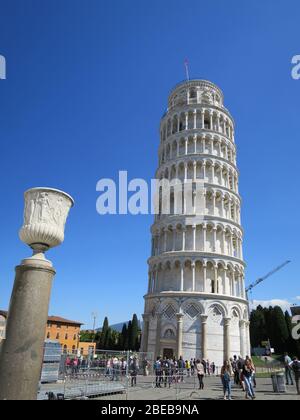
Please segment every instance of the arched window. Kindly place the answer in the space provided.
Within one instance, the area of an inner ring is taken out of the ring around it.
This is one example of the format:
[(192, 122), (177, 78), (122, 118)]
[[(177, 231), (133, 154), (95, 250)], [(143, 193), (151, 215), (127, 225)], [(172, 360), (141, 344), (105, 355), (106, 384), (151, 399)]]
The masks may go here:
[(47, 339), (50, 339), (50, 332), (48, 332), (47, 335)]
[(56, 340), (59, 340), (60, 337), (59, 333), (57, 333), (56, 338)]
[(197, 97), (197, 93), (196, 89), (192, 88), (191, 90), (190, 88), (190, 99), (196, 99)]
[(74, 346), (72, 346), (72, 354), (75, 354), (76, 352), (76, 347)]
[(63, 353), (66, 354), (67, 354), (67, 345), (64, 345), (63, 349)]

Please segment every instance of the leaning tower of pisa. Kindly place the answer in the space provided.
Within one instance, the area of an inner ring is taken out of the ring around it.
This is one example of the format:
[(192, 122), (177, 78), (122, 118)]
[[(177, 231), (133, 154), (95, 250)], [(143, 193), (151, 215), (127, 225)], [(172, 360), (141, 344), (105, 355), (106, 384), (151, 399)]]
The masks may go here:
[[(170, 211), (164, 213), (160, 204), (152, 229), (152, 254), (149, 260), (149, 276), (148, 291), (145, 297), (145, 309), (143, 320), (142, 350), (153, 353), (155, 357), (160, 356), (209, 359), (219, 365), (234, 355), (247, 355), (250, 351), (248, 303), (245, 292), (242, 244), (243, 232), (240, 219), (241, 201), (238, 188), (238, 170), (236, 164), (236, 151), (233, 118), (224, 105), (223, 93), (215, 84), (204, 80), (191, 80), (179, 84), (172, 91), (168, 100), (168, 109), (161, 119), (160, 132), (159, 165), (156, 175), (157, 180), (168, 180), (172, 186), (169, 191), (170, 197)], [(182, 211), (178, 211), (178, 206), (173, 206), (176, 199), (174, 184), (175, 179), (184, 185), (189, 181), (193, 191), (200, 185), (203, 197), (199, 209), (192, 191), (193, 212), (186, 213), (185, 198), (182, 199)]]

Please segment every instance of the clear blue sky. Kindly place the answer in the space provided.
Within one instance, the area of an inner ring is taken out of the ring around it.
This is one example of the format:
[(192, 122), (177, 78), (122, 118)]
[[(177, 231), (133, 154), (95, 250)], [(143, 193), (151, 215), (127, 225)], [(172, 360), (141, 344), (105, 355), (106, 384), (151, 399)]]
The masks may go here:
[(240, 185), (243, 198), (243, 223), (245, 230), (244, 252), (247, 263), (247, 283), (251, 282), (286, 259), (291, 259), (293, 263), (254, 291), (254, 299), (292, 299), (299, 294), (299, 156), (300, 152), (299, 127), (300, 83), (291, 78), (291, 57), (300, 53), (299, 34), (300, 3), (296, 0), (215, 1), (139, 0), (80, 1), (76, 0), (1, 0), (0, 33), (0, 53), (7, 58), (7, 81), (0, 80), (0, 164), (1, 186), (0, 227), (1, 236), (0, 273), (0, 308), (7, 308), (14, 278), (14, 266), (31, 251), (18, 240), (18, 230), (22, 225), (23, 191), (34, 186), (50, 186), (62, 189), (74, 196), (76, 203), (68, 221), (65, 244), (49, 253), (57, 271), (51, 301), (50, 313), (91, 323), (91, 311), (98, 311), (100, 321), (108, 314), (111, 323), (127, 320), (135, 311), (139, 316), (143, 310), (143, 298), (147, 285), (147, 259), (150, 253), (150, 234), (151, 216), (122, 216), (100, 217), (95, 210), (97, 181), (104, 177), (116, 178), (119, 170), (128, 170), (130, 177), (152, 178), (157, 165), (158, 129), (160, 118), (166, 107), (168, 93), (173, 86), (184, 78), (183, 60), (189, 57), (192, 78), (206, 78), (218, 84), (224, 91), (226, 104), (236, 120), (237, 128), (238, 162), (241, 174)]

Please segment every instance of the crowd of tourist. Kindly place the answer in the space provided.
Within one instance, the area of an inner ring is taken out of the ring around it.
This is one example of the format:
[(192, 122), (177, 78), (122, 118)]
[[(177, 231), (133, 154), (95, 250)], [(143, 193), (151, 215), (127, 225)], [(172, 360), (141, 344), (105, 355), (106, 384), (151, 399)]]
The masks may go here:
[(216, 374), (216, 367), (215, 363), (208, 360), (202, 360), (202, 361), (194, 359), (188, 360), (184, 360), (181, 356), (178, 360), (175, 358), (161, 358), (159, 356), (154, 364), (154, 371), (156, 379), (155, 386), (160, 389), (162, 386), (167, 387), (167, 386), (171, 387), (172, 383), (183, 383), (185, 379), (197, 374), (199, 381), (199, 385), (200, 389), (204, 389), (203, 377), (208, 376)]
[[(197, 377), (199, 384), (199, 390), (203, 390), (205, 386), (205, 378), (209, 376), (220, 376), (223, 389), (223, 395), (225, 400), (232, 400), (232, 385), (238, 388), (245, 394), (245, 398), (253, 400), (256, 398), (255, 392), (256, 384), (256, 370), (252, 359), (246, 355), (245, 359), (235, 356), (229, 360), (225, 361), (221, 369), (217, 368), (213, 361), (196, 359), (184, 360), (182, 356), (178, 359), (165, 357), (158, 357), (153, 365), (145, 358), (140, 359), (136, 356), (132, 356), (128, 359), (124, 358), (113, 357), (108, 359), (104, 362), (100, 360), (96, 360), (90, 363), (98, 365), (93, 367), (102, 367), (104, 376), (112, 381), (118, 381), (128, 377), (132, 388), (137, 385), (137, 378), (139, 374), (146, 376), (152, 375), (153, 368), (154, 381), (153, 385), (157, 388), (169, 388), (174, 384), (184, 383), (189, 377)], [(300, 362), (296, 357), (292, 360), (286, 353), (284, 358), (286, 385), (293, 385), (295, 380), (298, 395), (300, 395), (299, 380), (300, 382)], [(87, 361), (81, 358), (73, 358), (67, 357), (66, 364), (67, 371), (71, 374), (76, 374), (88, 367)]]

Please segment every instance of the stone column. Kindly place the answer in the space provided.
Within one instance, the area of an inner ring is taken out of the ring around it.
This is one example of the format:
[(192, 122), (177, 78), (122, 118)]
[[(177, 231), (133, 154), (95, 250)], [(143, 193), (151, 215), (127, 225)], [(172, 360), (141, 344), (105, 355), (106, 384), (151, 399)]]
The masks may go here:
[(184, 263), (181, 263), (181, 283), (180, 290), (183, 291), (184, 291)]
[(204, 129), (205, 125), (205, 110), (202, 109), (201, 112), (202, 125), (202, 129)]
[(188, 130), (188, 118), (189, 120), (188, 112), (185, 113), (185, 118), (186, 130)]
[(164, 252), (167, 252), (167, 236), (168, 230), (166, 227), (164, 230), (164, 245), (163, 249), (164, 247)]
[(194, 154), (197, 154), (197, 135), (194, 135)]
[(193, 177), (195, 181), (197, 178), (197, 163), (195, 160), (193, 163)]
[(203, 237), (203, 252), (206, 252), (206, 236), (207, 226), (205, 225), (204, 224), (202, 229)]
[(212, 184), (215, 184), (215, 165), (213, 164), (211, 165), (212, 169)]
[(174, 253), (176, 246), (176, 229), (174, 226), (173, 231), (173, 239), (172, 250)]
[(194, 112), (194, 129), (197, 129), (197, 110), (194, 110), (193, 114)]
[(182, 231), (182, 251), (185, 251), (186, 245), (186, 228), (183, 228)]
[(193, 251), (196, 251), (196, 225), (194, 225), (192, 226), (193, 236)]
[(206, 139), (205, 141), (205, 136), (203, 136), (201, 137), (202, 143), (202, 154), (206, 153), (205, 152), (206, 146), (205, 148), (205, 143)]
[(206, 181), (206, 162), (204, 161), (202, 165), (203, 171), (203, 180)]
[(222, 193), (221, 200), (221, 217), (224, 218), (225, 218), (225, 214), (224, 203), (224, 196)]
[(240, 330), (240, 354), (242, 358), (245, 358), (246, 354), (245, 345), (246, 338), (245, 333), (245, 322), (244, 320), (240, 320), (239, 324)]
[(143, 314), (143, 330), (142, 341), (141, 352), (145, 352), (145, 354), (148, 350), (148, 346), (149, 330), (149, 318), (150, 318), (149, 314)]
[(215, 227), (213, 227), (213, 252), (216, 252), (217, 246), (216, 248), (217, 242), (217, 228)]
[(203, 265), (203, 283), (204, 293), (207, 293), (207, 266), (206, 261)]
[(158, 291), (159, 291), (158, 288), (158, 270), (155, 271), (154, 282), (154, 293)]
[(177, 357), (179, 360), (180, 356), (183, 356), (182, 353), (183, 333), (183, 316), (185, 316), (181, 313), (177, 313), (176, 315), (177, 321)]
[(162, 315), (161, 313), (157, 313), (157, 319), (156, 336), (156, 342), (155, 351), (156, 353), (154, 357), (155, 357), (155, 359), (160, 356), (161, 356), (160, 351), (161, 353), (161, 321)]
[(215, 266), (214, 269), (214, 276), (215, 282), (214, 293), (218, 294), (219, 292), (218, 277), (218, 266)]
[(6, 339), (3, 343), (0, 359), (0, 400), (36, 400), (42, 365), (45, 331), (47, 323), (49, 302), (53, 279), (55, 272), (50, 262), (44, 265), (36, 261), (29, 259), (22, 264), (16, 267), (16, 276), (10, 304), (6, 328)]
[(230, 337), (230, 330), (231, 318), (224, 318), (224, 360), (229, 360), (231, 356)]
[(246, 338), (246, 349), (247, 353), (246, 355), (250, 356), (251, 354), (251, 348), (250, 331), (250, 322), (248, 321), (245, 322)]
[(196, 276), (195, 269), (195, 262), (192, 262), (191, 269), (192, 267), (192, 291), (194, 292), (196, 288), (196, 285), (195, 276), (196, 278), (195, 274)]
[(207, 360), (207, 324), (208, 316), (206, 315), (201, 315), (201, 321), (202, 339), (202, 359)]
[(225, 254), (225, 250), (226, 238), (226, 233), (225, 228), (223, 228), (222, 233), (222, 253)]

